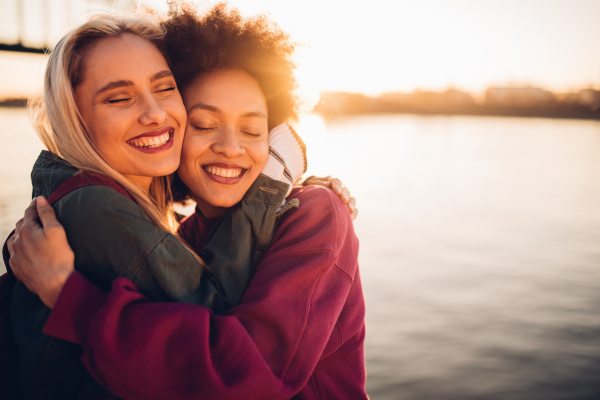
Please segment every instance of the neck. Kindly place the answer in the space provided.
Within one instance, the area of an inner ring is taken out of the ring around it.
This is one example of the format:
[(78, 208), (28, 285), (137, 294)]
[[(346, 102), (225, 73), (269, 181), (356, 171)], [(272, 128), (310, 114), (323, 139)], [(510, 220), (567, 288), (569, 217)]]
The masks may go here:
[(134, 184), (147, 193), (149, 193), (151, 184), (153, 179), (153, 177), (142, 176), (130, 175), (123, 175), (127, 178), (134, 183)]
[(214, 218), (223, 216), (227, 212), (228, 208), (226, 207), (219, 207), (209, 204), (203, 200), (198, 198), (194, 197), (195, 202), (196, 201), (198, 208), (201, 212), (204, 217), (209, 218)]

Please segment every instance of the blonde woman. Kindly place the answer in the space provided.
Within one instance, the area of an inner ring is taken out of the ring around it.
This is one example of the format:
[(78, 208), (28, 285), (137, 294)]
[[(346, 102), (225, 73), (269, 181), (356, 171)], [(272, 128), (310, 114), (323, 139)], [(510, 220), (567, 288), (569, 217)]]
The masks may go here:
[[(91, 283), (85, 273), (105, 264), (129, 272), (132, 265), (140, 265), (133, 257), (144, 248), (124, 249), (105, 247), (86, 258), (85, 269), (73, 272), (72, 254), (48, 206), (37, 203), (50, 214), (42, 214), (46, 235), (31, 235), (34, 208), (29, 208), (23, 228), (38, 247), (24, 246), (28, 238), (17, 238), (11, 262), (17, 275), (54, 310), (44, 328), (46, 333), (83, 346), (83, 361), (94, 377), (112, 392), (124, 398), (288, 398), (299, 393), (302, 398), (317, 398), (319, 393), (340, 398), (364, 398), (364, 303), (357, 266), (358, 245), (346, 207), (328, 192), (309, 188), (291, 193), (287, 208), (301, 207), (283, 220), (240, 306), (232, 309), (229, 316), (217, 317), (205, 308), (186, 305), (147, 304), (128, 280), (116, 279), (108, 300)], [(284, 116), (294, 116), (293, 101), (281, 110), (272, 110), (269, 88), (248, 62), (249, 56), (277, 50), (284, 65), (288, 59), (287, 37), (265, 28), (264, 20), (247, 21), (219, 7), (203, 19), (187, 11), (172, 16), (166, 34), (200, 43), (214, 41), (200, 50), (198, 60), (185, 49), (172, 47), (171, 58), (190, 60), (191, 73), (180, 73), (189, 120), (184, 147), (184, 159), (178, 175), (199, 205), (195, 215), (185, 223), (184, 237), (200, 251), (209, 230), (215, 226), (215, 219), (234, 204), (233, 213), (244, 195), (238, 183), (250, 185), (255, 180), (223, 181), (223, 170), (232, 169), (235, 159), (248, 178), (259, 174), (268, 157), (266, 132)], [(78, 397), (84, 388), (89, 399), (97, 388), (84, 376), (64, 376), (64, 363), (53, 377), (41, 376), (63, 398)], [(126, 55), (134, 55), (149, 65), (147, 58), (121, 43), (111, 42), (104, 57), (95, 57), (94, 48), (86, 55), (103, 76)], [(187, 274), (198, 270), (189, 260), (172, 260), (169, 272), (151, 270), (149, 282), (189, 284)], [(115, 84), (116, 96), (107, 98), (127, 113), (134, 97), (122, 94)], [(199, 304), (214, 303), (219, 294), (204, 288), (191, 294), (211, 294), (210, 300), (190, 301)], [(103, 114), (98, 119), (87, 117), (100, 128), (116, 117)], [(77, 258), (88, 237), (71, 242)], [(70, 240), (74, 232), (61, 219), (62, 208), (54, 206)], [(141, 119), (126, 118), (120, 128), (139, 125)], [(66, 305), (80, 307), (74, 316), (64, 312)], [(118, 130), (112, 123), (104, 132), (104, 139)], [(135, 278), (131, 279), (141, 293), (150, 292)], [(161, 249), (160, 256), (170, 258), (173, 247)], [(130, 79), (119, 79), (120, 84), (139, 83), (131, 74)], [(43, 248), (47, 251), (28, 253), (24, 249)], [(231, 271), (229, 282), (238, 282), (235, 271)], [(220, 244), (224, 252), (229, 250), (221, 237)], [(71, 355), (81, 349), (72, 343)], [(261, 186), (263, 194), (275, 188)], [(32, 272), (42, 261), (45, 268)], [(112, 232), (100, 232), (98, 240)], [(81, 215), (90, 226), (93, 220)], [(217, 47), (227, 43), (225, 52)], [(156, 75), (146, 74), (148, 82)], [(159, 90), (148, 90), (154, 97)], [(219, 238), (217, 231), (209, 241)], [(212, 59), (216, 64), (201, 63)], [(77, 389), (68, 382), (78, 382)], [(284, 92), (271, 87), (276, 94)]]

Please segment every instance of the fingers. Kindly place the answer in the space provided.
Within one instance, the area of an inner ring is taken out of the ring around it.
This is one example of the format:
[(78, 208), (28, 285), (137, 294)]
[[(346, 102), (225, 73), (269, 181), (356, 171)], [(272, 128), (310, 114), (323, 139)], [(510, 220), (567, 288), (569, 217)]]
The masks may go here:
[(351, 214), (353, 213), (356, 208), (356, 202), (355, 198), (351, 197), (348, 202), (347, 205)]
[(301, 184), (304, 186), (310, 186), (308, 185), (320, 186), (328, 188), (331, 188), (331, 176), (323, 177), (310, 176)]
[[(330, 178), (331, 187), (332, 189), (338, 196), (342, 194), (344, 189), (341, 180), (340, 180), (336, 178)], [(347, 201), (346, 199), (345, 203)]]
[(43, 196), (38, 196), (36, 199), (37, 213), (41, 221), (44, 228), (45, 229), (56, 226), (60, 225), (57, 219), (53, 208), (52, 207)]
[(329, 179), (330, 188), (340, 197), (343, 202), (347, 204), (350, 198), (350, 192), (348, 188), (346, 188), (340, 179), (329, 176), (323, 179)]
[(358, 209), (355, 208), (351, 215), (353, 221), (354, 220), (355, 220), (358, 214)]
[(341, 200), (346, 204), (349, 202), (350, 198), (351, 198), (349, 189), (348, 189), (345, 187), (343, 187), (340, 194), (338, 194)]
[(314, 176), (311, 176), (307, 177), (303, 180), (301, 184), (302, 186), (306, 186), (311, 185), (310, 181), (314, 178)]
[(12, 256), (14, 252), (13, 245), (14, 245), (15, 235), (12, 235), (7, 241), (7, 247), (10, 255)]
[(355, 198), (351, 197), (348, 202), (347, 205), (351, 215), (352, 220), (355, 220), (358, 214), (358, 209), (356, 209), (356, 202)]
[(38, 216), (38, 213), (36, 207), (36, 198), (34, 198), (26, 209), (24, 215), (24, 219), (28, 221), (36, 221)]
[(347, 205), (353, 220), (357, 217), (358, 211), (356, 208), (356, 200), (352, 197), (349, 189), (342, 183), (340, 179), (329, 176), (323, 178), (312, 176), (303, 181), (303, 186), (314, 185), (329, 188), (334, 191), (335, 194), (339, 196), (342, 201)]
[(15, 229), (15, 236), (19, 234), (24, 221), (22, 217), (16, 224)]

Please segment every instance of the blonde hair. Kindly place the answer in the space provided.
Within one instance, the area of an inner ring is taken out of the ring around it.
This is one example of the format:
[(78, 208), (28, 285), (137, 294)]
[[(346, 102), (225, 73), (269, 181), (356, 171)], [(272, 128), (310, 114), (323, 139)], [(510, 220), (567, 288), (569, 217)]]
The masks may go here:
[(123, 186), (156, 225), (163, 230), (176, 234), (176, 223), (171, 205), (170, 177), (154, 177), (148, 194), (112, 167), (98, 151), (86, 132), (85, 125), (77, 108), (75, 100), (74, 89), (81, 81), (83, 73), (83, 59), (88, 48), (101, 39), (119, 37), (127, 33), (135, 35), (154, 43), (160, 51), (164, 33), (159, 24), (149, 18), (112, 15), (98, 15), (66, 34), (59, 42), (50, 55), (45, 73), (43, 96), (30, 102), (29, 106), (30, 114), (36, 132), (48, 150), (62, 158), (82, 172), (93, 172), (103, 174), (111, 178)]

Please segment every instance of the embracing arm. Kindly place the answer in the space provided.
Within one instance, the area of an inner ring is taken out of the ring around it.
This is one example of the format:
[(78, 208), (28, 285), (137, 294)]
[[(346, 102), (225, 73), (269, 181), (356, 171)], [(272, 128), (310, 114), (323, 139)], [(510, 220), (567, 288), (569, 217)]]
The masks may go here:
[(80, 344), (84, 349), (83, 360), (90, 372), (113, 393), (124, 398), (162, 398), (183, 399), (200, 394), (207, 398), (290, 398), (305, 386), (331, 337), (357, 272), (356, 262), (358, 247), (349, 214), (341, 203), (328, 191), (312, 188), (322, 193), (313, 197), (315, 204), (300, 197), (302, 206), (283, 223), (249, 287), (240, 306), (234, 308), (225, 316), (216, 316), (207, 308), (185, 304), (148, 302), (127, 280), (117, 279), (109, 293), (99, 290), (77, 273), (72, 274), (63, 289), (45, 327), (47, 334)]
[(332, 190), (337, 194), (344, 204), (346, 204), (353, 220), (355, 220), (358, 214), (358, 210), (356, 207), (356, 200), (351, 194), (348, 188), (343, 184), (341, 180), (330, 175), (326, 177), (309, 176), (302, 181), (302, 186), (320, 186), (328, 188)]

